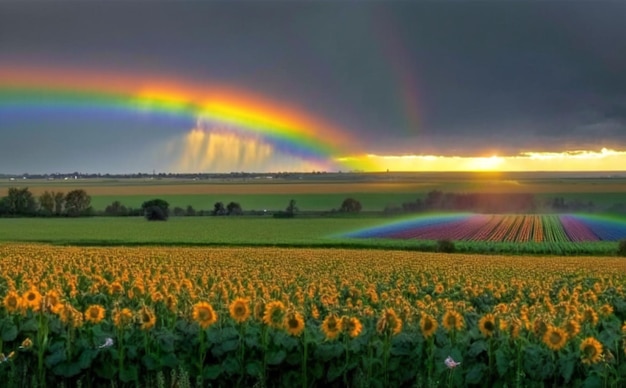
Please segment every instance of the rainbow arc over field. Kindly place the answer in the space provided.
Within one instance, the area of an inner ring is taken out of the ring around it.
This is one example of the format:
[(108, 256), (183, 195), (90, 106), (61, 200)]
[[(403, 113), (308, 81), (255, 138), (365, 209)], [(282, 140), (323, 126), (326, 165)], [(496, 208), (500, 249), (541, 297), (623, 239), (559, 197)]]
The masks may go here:
[(589, 214), (490, 214), (453, 213), (449, 214), (430, 214), (401, 220), (374, 227), (348, 233), (345, 237), (360, 238), (378, 238), (401, 239), (471, 241), (513, 242), (575, 242), (616, 241), (626, 238), (626, 218), (614, 216)]
[(39, 109), (51, 109), (70, 113), (77, 110), (89, 110), (120, 111), (130, 113), (172, 115), (187, 118), (196, 123), (196, 128), (186, 128), (188, 141), (199, 140), (198, 132), (226, 133), (260, 142), (276, 151), (321, 165), (349, 166), (349, 162), (340, 162), (334, 159), (334, 155), (339, 155), (355, 142), (346, 132), (331, 124), (304, 112), (264, 98), (249, 92), (218, 84), (195, 86), (189, 83), (172, 81), (158, 76), (143, 75), (139, 76), (87, 72), (78, 70), (40, 69), (9, 67), (0, 68), (0, 108), (30, 113)]

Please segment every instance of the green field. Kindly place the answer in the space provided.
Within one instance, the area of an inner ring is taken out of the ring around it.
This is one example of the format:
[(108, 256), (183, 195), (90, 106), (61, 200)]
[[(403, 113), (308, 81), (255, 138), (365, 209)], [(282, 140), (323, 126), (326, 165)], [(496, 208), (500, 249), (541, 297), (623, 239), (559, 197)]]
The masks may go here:
[[(172, 217), (166, 222), (149, 222), (140, 217), (51, 218), (32, 218), (0, 219), (0, 242), (33, 242), (66, 245), (120, 246), (139, 245), (184, 246), (261, 246), (358, 248), (369, 249), (394, 249), (432, 251), (436, 250), (436, 241), (423, 241), (379, 238), (359, 239), (341, 237), (346, 233), (392, 221), (387, 217), (352, 217), (275, 219), (268, 216), (245, 217)], [(460, 242), (455, 243), (458, 252), (471, 253), (496, 253), (541, 255), (542, 254), (615, 256), (617, 249), (617, 242), (554, 243), (542, 242)]]

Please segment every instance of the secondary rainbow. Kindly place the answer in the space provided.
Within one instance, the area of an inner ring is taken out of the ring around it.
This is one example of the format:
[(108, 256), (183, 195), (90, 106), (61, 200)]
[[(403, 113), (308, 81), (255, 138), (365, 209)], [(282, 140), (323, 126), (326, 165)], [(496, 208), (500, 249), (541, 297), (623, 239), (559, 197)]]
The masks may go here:
[(343, 131), (324, 121), (278, 103), (257, 96), (251, 93), (220, 85), (193, 86), (189, 83), (165, 80), (161, 77), (118, 75), (111, 75), (72, 70), (35, 69), (0, 66), (0, 108), (29, 111), (40, 109), (82, 109), (115, 110), (175, 115), (212, 123), (235, 130), (242, 134), (259, 137), (271, 144), (279, 151), (307, 160), (324, 161), (336, 164), (334, 158), (356, 142)]

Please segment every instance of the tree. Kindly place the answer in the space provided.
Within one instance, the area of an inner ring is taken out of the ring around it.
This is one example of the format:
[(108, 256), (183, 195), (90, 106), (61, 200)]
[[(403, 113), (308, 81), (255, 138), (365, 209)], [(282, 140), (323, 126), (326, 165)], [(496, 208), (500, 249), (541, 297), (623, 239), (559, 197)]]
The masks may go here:
[(90, 206), (91, 198), (85, 191), (85, 190), (79, 189), (68, 192), (65, 196), (65, 207), (67, 215), (71, 217), (76, 217), (87, 214), (91, 210)]
[(104, 213), (107, 215), (114, 216), (124, 216), (128, 215), (128, 209), (123, 205), (122, 205), (120, 201), (115, 201), (110, 205), (108, 205), (105, 209)]
[(297, 206), (296, 205), (296, 201), (293, 199), (291, 199), (285, 211), (286, 211), (286, 213), (291, 215), (293, 216), (299, 210)]
[(196, 210), (192, 207), (194, 206), (188, 205), (186, 209), (185, 214), (187, 216), (196, 216)]
[(8, 189), (8, 195), (5, 199), (5, 204), (6, 210), (9, 215), (34, 215), (37, 209), (37, 203), (32, 193), (26, 188), (21, 189), (13, 187)]
[(351, 213), (356, 213), (360, 212), (362, 208), (361, 203), (357, 200), (353, 198), (346, 198), (343, 202), (340, 208), (341, 213), (342, 212)]
[(226, 209), (223, 203), (221, 202), (216, 202), (214, 205), (213, 215), (217, 216), (226, 215), (227, 213)]
[(47, 216), (52, 215), (54, 211), (54, 206), (55, 204), (54, 199), (54, 195), (53, 193), (46, 190), (45, 192), (40, 195), (39, 200), (40, 209), (43, 214)]
[(235, 202), (231, 202), (227, 205), (226, 209), (227, 208), (228, 215), (242, 215), (243, 213), (243, 211), (239, 203)]
[(152, 199), (154, 200), (147, 201), (142, 204), (142, 209), (145, 216), (147, 220), (152, 221), (166, 221), (169, 216), (169, 204), (167, 201), (160, 199)]
[(60, 192), (57, 192), (53, 194), (54, 202), (54, 211), (55, 215), (59, 216), (63, 213), (65, 205), (65, 197), (64, 193)]

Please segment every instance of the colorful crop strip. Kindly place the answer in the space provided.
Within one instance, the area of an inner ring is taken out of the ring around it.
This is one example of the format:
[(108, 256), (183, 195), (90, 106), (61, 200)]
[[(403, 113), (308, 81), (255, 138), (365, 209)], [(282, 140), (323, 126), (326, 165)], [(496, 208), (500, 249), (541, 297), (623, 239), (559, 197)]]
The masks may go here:
[(626, 238), (626, 224), (623, 220), (597, 216), (566, 214), (561, 215), (553, 214), (536, 215), (530, 214), (447, 214), (425, 216), (351, 233), (348, 237), (365, 238), (379, 238), (433, 240), (446, 239), (460, 241), (526, 242), (577, 242), (600, 241), (615, 241)]

